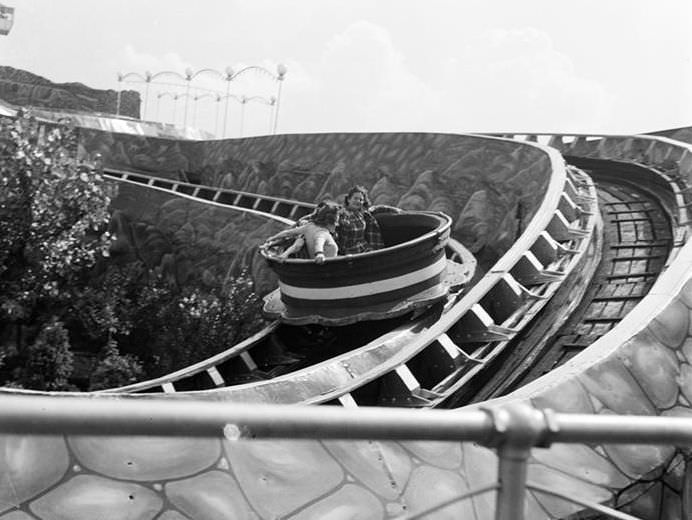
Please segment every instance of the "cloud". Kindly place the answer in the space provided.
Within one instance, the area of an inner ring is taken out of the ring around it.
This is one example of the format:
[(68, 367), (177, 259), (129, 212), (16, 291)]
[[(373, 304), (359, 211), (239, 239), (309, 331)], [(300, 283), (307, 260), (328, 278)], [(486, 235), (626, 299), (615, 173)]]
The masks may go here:
[(137, 50), (133, 45), (127, 44), (122, 50), (118, 60), (128, 69), (121, 72), (137, 72), (142, 74), (146, 71), (155, 72), (166, 70), (170, 70), (182, 73), (190, 64), (183, 59), (178, 53), (170, 52), (158, 56)]
[(597, 81), (581, 77), (577, 74), (569, 57), (557, 51), (546, 33), (532, 28), (509, 30), (491, 29), (468, 42), (458, 57), (449, 59), (446, 64), (444, 84), (459, 86), (453, 96), (448, 90), (446, 98), (465, 122), (466, 129), (473, 131), (518, 131), (551, 131), (560, 128), (571, 131), (579, 131), (601, 126), (607, 122), (610, 116), (611, 98), (604, 86)]
[[(608, 126), (614, 101), (601, 83), (578, 74), (570, 58), (556, 49), (546, 33), (533, 28), (494, 29), (456, 39), (453, 46), (435, 49), (428, 62), (442, 64), (428, 77), (418, 72), (397, 47), (391, 33), (382, 26), (370, 21), (360, 20), (323, 39), (310, 59), (304, 52), (299, 58), (287, 57), (284, 62), (288, 70), (282, 89), (278, 132), (399, 131), (487, 132), (504, 131), (530, 132), (559, 130), (579, 132)], [(232, 102), (229, 106), (229, 129), (237, 129), (228, 135), (237, 135), (242, 124), (244, 136), (271, 132), (271, 108), (258, 103), (242, 106)], [(184, 70), (190, 65), (183, 56), (172, 52), (157, 56), (141, 52), (129, 44), (124, 48), (122, 59), (133, 71)], [(230, 84), (233, 95), (259, 96), (267, 101), (278, 94), (278, 85), (270, 75), (250, 73), (239, 77)], [(212, 130), (218, 126), (218, 109), (224, 105), (207, 100), (195, 105), (196, 124)], [(205, 89), (224, 93), (228, 84), (219, 77), (201, 75), (193, 83), (200, 93)], [(266, 59), (255, 64), (233, 63), (233, 69), (237, 71), (248, 65), (259, 65), (275, 74), (276, 62)], [(161, 102), (162, 115), (168, 105)]]
[(357, 21), (325, 42), (321, 57), (313, 63), (295, 64), (300, 72), (294, 77), (288, 75), (286, 85), (287, 98), (281, 112), (286, 131), (444, 131), (456, 132), (509, 131), (547, 131), (565, 129), (576, 132), (604, 126), (610, 118), (612, 99), (600, 82), (578, 76), (570, 58), (555, 49), (548, 34), (533, 28), (494, 29), (463, 39), (458, 47), (439, 48), (429, 59), (441, 64), (441, 70), (433, 77), (424, 77), (411, 68), (386, 29), (370, 21)]
[[(286, 103), (286, 112), (296, 129), (300, 124), (309, 131), (375, 131), (413, 129), (427, 114), (430, 107), (436, 106), (439, 96), (420, 78), (409, 69), (403, 56), (395, 47), (388, 31), (378, 25), (368, 21), (358, 21), (348, 26), (325, 42), (321, 55), (315, 62), (299, 66), (298, 85), (293, 85), (294, 80), (289, 68), (286, 88), (293, 96)], [(314, 101), (317, 95), (322, 100), (318, 107)]]

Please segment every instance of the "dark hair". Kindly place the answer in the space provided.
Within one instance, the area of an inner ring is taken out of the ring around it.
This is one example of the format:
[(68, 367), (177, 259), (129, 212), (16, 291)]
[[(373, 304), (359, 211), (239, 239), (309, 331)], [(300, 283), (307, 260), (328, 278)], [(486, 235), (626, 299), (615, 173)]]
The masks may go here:
[(339, 205), (333, 202), (322, 201), (318, 206), (311, 219), (314, 224), (321, 226), (335, 225), (336, 223), (338, 214), (340, 210)]
[(367, 209), (371, 203), (369, 198), (367, 189), (361, 185), (355, 185), (349, 190), (344, 198), (344, 202), (345, 206), (348, 206), (349, 200), (354, 194), (359, 193), (363, 195), (364, 200), (363, 207)]

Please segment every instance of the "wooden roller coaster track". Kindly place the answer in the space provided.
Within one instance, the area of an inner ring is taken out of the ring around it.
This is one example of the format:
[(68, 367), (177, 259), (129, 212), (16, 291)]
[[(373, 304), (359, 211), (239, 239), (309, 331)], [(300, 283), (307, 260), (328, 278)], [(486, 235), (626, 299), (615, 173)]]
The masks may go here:
[[(243, 402), (324, 403), (345, 405), (438, 406), (470, 382), (488, 376), (487, 369), (544, 306), (566, 278), (582, 260), (594, 238), (596, 219), (596, 191), (589, 177), (575, 168), (557, 176), (560, 186), (551, 197), (546, 197), (539, 219), (535, 218), (513, 248), (501, 258), (477, 285), (412, 319), (408, 317), (362, 326), (331, 328), (295, 327), (274, 323), (259, 333), (211, 358), (166, 376), (109, 391), (174, 395), (180, 392), (212, 392), (219, 399)], [(282, 219), (295, 219), (311, 211), (312, 205), (260, 195), (220, 189), (108, 170), (106, 175), (122, 182), (130, 182), (196, 199), (261, 213)], [(449, 254), (453, 258), (461, 254), (463, 249), (452, 239)]]

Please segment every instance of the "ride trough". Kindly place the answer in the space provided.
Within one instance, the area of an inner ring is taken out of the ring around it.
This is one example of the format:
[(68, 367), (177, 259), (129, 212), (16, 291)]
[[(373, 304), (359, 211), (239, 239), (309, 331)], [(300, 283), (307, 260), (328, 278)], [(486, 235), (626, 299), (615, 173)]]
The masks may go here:
[(320, 265), (310, 258), (280, 258), (279, 255), (293, 240), (261, 246), (260, 253), (279, 278), (279, 288), (265, 297), (264, 314), (292, 325), (316, 324), (330, 326), (339, 326), (365, 320), (379, 320), (398, 316), (417, 309), (426, 308), (447, 297), (451, 290), (458, 291), (474, 275), (475, 259), (457, 241), (450, 257), (467, 259), (461, 263), (448, 259), (446, 253), (450, 240), (451, 218), (441, 212), (377, 210), (372, 211), (380, 226), (385, 248), (377, 250), (328, 258)]

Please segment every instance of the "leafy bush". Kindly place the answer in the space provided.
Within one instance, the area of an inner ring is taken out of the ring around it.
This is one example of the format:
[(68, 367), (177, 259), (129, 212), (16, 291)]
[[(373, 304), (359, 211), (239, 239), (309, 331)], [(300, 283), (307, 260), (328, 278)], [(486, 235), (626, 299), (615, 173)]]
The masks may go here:
[(73, 289), (75, 297), (69, 304), (69, 324), (75, 341), (82, 350), (95, 350), (88, 345), (104, 345), (115, 337), (126, 337), (132, 329), (136, 315), (139, 311), (139, 301), (149, 282), (149, 273), (143, 263), (137, 261), (123, 265), (108, 262), (99, 273), (92, 272), (87, 280)]
[(15, 374), (15, 383), (38, 389), (54, 390), (67, 388), (73, 362), (68, 334), (63, 319), (68, 303), (74, 299), (74, 290), (100, 258), (106, 257), (112, 240), (106, 228), (109, 218), (108, 207), (115, 192), (91, 166), (78, 160), (76, 137), (69, 127), (62, 125), (48, 129), (21, 112), (16, 119), (0, 118), (0, 337), (14, 339), (14, 345), (1, 344), (2, 352), (11, 354), (5, 361), (5, 370)]
[(0, 120), (0, 319), (11, 322), (33, 323), (42, 317), (37, 315), (47, 306), (71, 299), (73, 283), (100, 258), (107, 256), (112, 239), (105, 230), (109, 219), (108, 208), (115, 189), (105, 182), (97, 171), (77, 159), (76, 140), (73, 132), (65, 126), (46, 130), (30, 117), (23, 115), (14, 120), (4, 118)]
[(139, 262), (122, 265), (110, 259), (109, 251), (114, 239), (107, 231), (110, 203), (117, 191), (92, 166), (78, 159), (76, 136), (66, 125), (47, 129), (25, 114), (20, 114), (16, 119), (0, 118), (0, 372), (6, 379), (4, 384), (44, 390), (69, 389), (74, 363), (72, 348), (100, 355), (85, 387), (96, 389), (120, 386), (182, 368), (229, 347), (255, 332), (265, 323), (260, 314), (261, 303), (247, 274), (229, 280), (222, 286), (179, 286)]
[(134, 325), (129, 341), (132, 346), (147, 345), (146, 354), (137, 349), (145, 363), (145, 369), (149, 377), (161, 375), (184, 367), (226, 349), (259, 330), (266, 323), (261, 314), (261, 300), (254, 292), (251, 280), (245, 273), (229, 281), (224, 287), (207, 289), (197, 288), (179, 288), (164, 282), (160, 277), (142, 290)]
[(102, 360), (98, 364), (92, 374), (90, 380), (89, 390), (91, 391), (118, 387), (137, 382), (143, 375), (142, 365), (136, 357), (131, 355), (124, 355), (120, 354), (116, 341), (110, 341), (104, 350), (104, 355)]
[(28, 348), (24, 354), (24, 364), (15, 370), (15, 381), (23, 387), (39, 390), (66, 390), (75, 389), (67, 382), (73, 370), (73, 355), (70, 348), (68, 333), (61, 322), (53, 319), (43, 327), (33, 343)]

